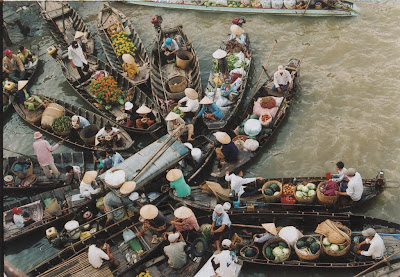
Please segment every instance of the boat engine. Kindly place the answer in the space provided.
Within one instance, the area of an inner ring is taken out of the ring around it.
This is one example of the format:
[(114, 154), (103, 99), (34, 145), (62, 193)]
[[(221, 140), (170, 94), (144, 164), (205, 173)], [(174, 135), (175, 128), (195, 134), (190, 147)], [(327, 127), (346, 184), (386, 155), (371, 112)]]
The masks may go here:
[(160, 29), (161, 28), (161, 24), (163, 20), (161, 16), (157, 15), (153, 16), (151, 19), (151, 23), (153, 24), (156, 29)]

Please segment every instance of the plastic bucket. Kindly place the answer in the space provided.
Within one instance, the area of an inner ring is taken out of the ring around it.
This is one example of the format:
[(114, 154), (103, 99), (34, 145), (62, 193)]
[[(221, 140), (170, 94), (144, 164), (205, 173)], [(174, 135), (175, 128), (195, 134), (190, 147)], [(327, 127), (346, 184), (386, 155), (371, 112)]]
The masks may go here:
[(79, 228), (79, 224), (78, 221), (74, 220), (70, 221), (68, 221), (64, 226), (64, 227), (67, 231), (70, 236), (70, 239), (75, 240), (80, 239), (80, 235), (81, 233)]
[(95, 137), (98, 131), (100, 130), (98, 126), (93, 124), (91, 124), (80, 131), (79, 135), (83, 142), (87, 145), (94, 145), (95, 143)]
[(14, 185), (14, 179), (12, 175), (6, 175), (4, 178), (4, 182), (6, 186), (10, 186)]
[(183, 51), (178, 51), (176, 57), (176, 63), (178, 67), (182, 69), (186, 69), (189, 66), (193, 59), (193, 54), (188, 51), (187, 51), (181, 50)]
[(197, 148), (193, 148), (191, 151), (192, 158), (198, 163), (199, 163), (201, 159), (202, 153), (201, 149)]

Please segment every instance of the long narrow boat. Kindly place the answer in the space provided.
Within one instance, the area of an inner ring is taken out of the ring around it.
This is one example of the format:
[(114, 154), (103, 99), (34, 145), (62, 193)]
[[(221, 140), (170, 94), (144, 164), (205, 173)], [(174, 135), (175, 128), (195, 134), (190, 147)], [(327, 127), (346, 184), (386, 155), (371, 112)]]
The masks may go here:
[(400, 258), (399, 258), (391, 260), (392, 259), (384, 259), (386, 260), (381, 263), (386, 266), (383, 267), (375, 270), (372, 268), (369, 270), (365, 270), (365, 272), (364, 273), (360, 273), (354, 276), (355, 277), (396, 277), (400, 276)]
[(134, 109), (144, 105), (151, 109), (156, 122), (147, 129), (145, 129), (134, 127), (127, 127), (124, 119), (124, 114), (122, 111), (123, 105), (118, 104), (117, 106), (113, 105), (111, 109), (107, 110), (103, 104), (101, 104), (89, 90), (90, 82), (80, 83), (80, 77), (76, 69), (74, 69), (68, 59), (68, 57), (65, 53), (61, 58), (57, 56), (56, 59), (61, 66), (64, 74), (68, 82), (80, 97), (88, 103), (91, 107), (111, 121), (130, 132), (145, 134), (150, 134), (154, 137), (156, 137), (156, 133), (163, 127), (163, 120), (158, 105), (140, 89), (119, 73), (110, 66), (94, 56), (88, 56), (89, 70), (94, 71), (104, 71), (113, 76), (118, 85), (123, 91), (127, 93), (127, 101), (130, 101), (134, 105)]
[(126, 32), (130, 41), (133, 43), (136, 48), (134, 58), (135, 58), (135, 62), (139, 68), (139, 74), (133, 79), (128, 79), (135, 85), (140, 85), (146, 83), (149, 78), (149, 72), (150, 62), (149, 57), (143, 43), (130, 20), (120, 11), (108, 5), (104, 5), (98, 16), (98, 33), (103, 51), (112, 68), (122, 74), (123, 70), (122, 66), (123, 62), (121, 57), (123, 53), (119, 56), (118, 55), (114, 46), (113, 47), (112, 39), (108, 31), (109, 28), (116, 24), (121, 26), (122, 32)]
[[(246, 58), (244, 53), (240, 52), (243, 56), (244, 61), (242, 61), (240, 66), (234, 69), (242, 69), (246, 73), (241, 76), (242, 82), (240, 86), (237, 91), (237, 96), (235, 100), (230, 104), (226, 106), (219, 107), (223, 114), (223, 117), (219, 120), (213, 121), (203, 118), (203, 120), (209, 130), (220, 130), (224, 129), (233, 118), (236, 114), (239, 106), (242, 101), (248, 80), (251, 67), (252, 57)], [(205, 90), (207, 95), (212, 94), (214, 95), (212, 99), (218, 105), (215, 95), (218, 88), (222, 87), (215, 83), (213, 79), (215, 75), (213, 74), (219, 74), (213, 68), (210, 73), (207, 86)], [(251, 48), (249, 35), (246, 33), (244, 33), (245, 39), (245, 45), (247, 50), (251, 55)], [(225, 42), (229, 40), (230, 36), (229, 34), (228, 36), (221, 44), (219, 49), (226, 50)], [(232, 52), (234, 53), (228, 54), (233, 57), (234, 57), (240, 53)], [(215, 59), (214, 63), (218, 62)]]
[[(87, 205), (91, 202), (91, 200), (81, 199), (76, 201), (74, 195), (79, 195), (79, 189), (74, 189), (70, 186), (66, 186), (54, 190), (27, 197), (17, 201), (13, 201), (3, 206), (4, 213), (3, 214), (4, 221), (3, 225), (4, 231), (4, 242), (8, 243), (16, 239), (20, 239), (37, 231), (43, 230), (50, 226), (60, 226), (74, 217), (75, 212)], [(28, 211), (35, 223), (21, 229), (16, 226), (13, 221), (12, 207), (21, 207), (24, 211)], [(55, 216), (45, 213), (45, 202), (54, 198), (56, 198), (59, 203), (66, 203), (66, 205), (62, 207), (61, 213)]]
[[(345, 255), (341, 257), (335, 257), (329, 256), (324, 253), (315, 261), (301, 261), (293, 251), (288, 259), (282, 262), (270, 261), (263, 257), (263, 244), (257, 244), (253, 245), (259, 249), (258, 255), (253, 258), (245, 258), (240, 255), (238, 257), (246, 263), (251, 264), (278, 267), (321, 268), (339, 269), (342, 268), (365, 268), (377, 263), (375, 260), (371, 261), (359, 262), (355, 260), (355, 255), (352, 250), (354, 245), (353, 238), (361, 235), (361, 231), (367, 228), (374, 228), (381, 236), (385, 244), (386, 250), (385, 255), (390, 255), (400, 250), (400, 224), (377, 218), (370, 217), (345, 213), (289, 211), (244, 212), (242, 213), (234, 213), (228, 212), (232, 223), (230, 229), (231, 236), (237, 235), (244, 240), (238, 243), (237, 250), (254, 242), (252, 237), (248, 233), (257, 234), (265, 233), (265, 229), (260, 225), (264, 223), (274, 222), (277, 227), (293, 226), (300, 230), (304, 235), (313, 235), (319, 237), (320, 235), (315, 233), (317, 225), (328, 219), (335, 222), (339, 222), (351, 230), (352, 243), (350, 247), (350, 251)], [(198, 223), (201, 225), (206, 223), (211, 224), (211, 216), (198, 217)]]
[[(277, 202), (277, 203), (266, 202), (262, 194), (255, 196), (241, 198), (235, 201), (231, 209), (235, 212), (240, 212), (249, 209), (250, 207), (256, 211), (261, 212), (272, 210), (284, 210), (327, 211), (347, 211), (356, 209), (365, 206), (378, 196), (379, 196), (385, 187), (385, 183), (383, 179), (363, 179), (364, 190), (361, 200), (357, 201), (347, 201), (344, 197), (338, 201), (332, 206), (325, 206), (318, 203), (317, 197), (310, 203), (293, 203), (293, 204)], [(185, 199), (179, 198), (170, 192), (170, 197), (176, 201), (179, 201), (186, 205), (196, 209), (209, 212), (213, 210), (216, 204), (233, 201), (229, 197), (230, 189), (221, 187), (219, 184), (212, 182), (205, 182), (199, 186), (192, 187), (191, 195), (191, 199)], [(269, 181), (277, 181), (283, 184), (293, 184), (295, 180), (300, 184), (303, 182), (312, 183), (318, 186), (319, 183), (328, 181), (325, 177), (299, 177), (295, 178), (276, 178), (266, 179), (262, 181), (257, 181), (257, 187), (261, 188), (263, 184)]]
[(347, 1), (342, 1), (345, 5), (340, 5), (335, 9), (327, 8), (319, 9), (311, 8), (304, 11), (304, 9), (288, 9), (284, 8), (280, 9), (266, 8), (238, 7), (228, 6), (204, 5), (201, 5), (193, 3), (182, 3), (178, 4), (146, 0), (125, 0), (126, 2), (131, 4), (161, 8), (165, 8), (185, 10), (224, 13), (229, 12), (239, 14), (257, 14), (278, 15), (301, 16), (319, 17), (324, 16), (338, 16), (342, 17), (351, 16), (356, 16), (360, 10), (354, 3)]
[[(13, 101), (14, 108), (21, 118), (35, 128), (42, 132), (57, 138), (75, 146), (93, 151), (106, 150), (106, 146), (97, 146), (90, 143), (85, 143), (80, 135), (79, 137), (67, 135), (67, 136), (57, 134), (52, 130), (46, 129), (41, 126), (41, 116), (45, 109), (43, 105), (39, 106), (36, 110), (30, 111), (23, 105)], [(60, 100), (41, 95), (35, 94), (45, 103), (56, 103), (65, 108), (65, 116), (70, 116), (77, 115), (82, 116), (88, 120), (92, 125), (96, 125), (98, 130), (97, 131), (104, 127), (108, 123), (114, 125), (112, 121), (100, 115), (85, 109)], [(132, 146), (134, 142), (127, 132), (120, 128), (121, 136), (120, 145), (115, 148), (116, 151), (127, 150)], [(92, 135), (95, 136), (97, 132)]]
[[(240, 151), (236, 162), (228, 163), (219, 168), (218, 160), (215, 160), (212, 173), (212, 177), (220, 178), (224, 177), (226, 171), (233, 172), (236, 168), (241, 168), (246, 164), (254, 157), (261, 152), (263, 148), (267, 145), (272, 135), (276, 133), (278, 128), (288, 115), (295, 95), (297, 94), (299, 86), (300, 68), (300, 60), (291, 58), (285, 67), (291, 74), (294, 82), (293, 89), (290, 93), (288, 92), (280, 94), (272, 91), (273, 84), (273, 80), (267, 81), (260, 87), (244, 110), (240, 125), (236, 128), (232, 138), (235, 142), (234, 136), (239, 136), (235, 139), (244, 140), (248, 138), (244, 132), (244, 122), (251, 118), (253, 111), (254, 102), (258, 101), (260, 98), (269, 96), (280, 97), (276, 107), (278, 109), (276, 113), (272, 118), (270, 125), (262, 128), (261, 132), (254, 138), (259, 142), (259, 146), (254, 152), (246, 151)], [(212, 139), (215, 136), (211, 135)]]
[[(36, 157), (31, 156), (29, 157), (20, 156), (18, 157), (9, 157), (3, 158), (3, 167), (4, 171), (3, 176), (9, 175), (13, 176), (13, 181), (3, 185), (3, 191), (6, 195), (27, 194), (34, 194), (58, 188), (65, 185), (65, 175), (61, 174), (57, 180), (47, 178), (44, 174), (38, 162)], [(56, 167), (62, 172), (66, 166), (79, 166), (83, 174), (87, 170), (94, 170), (95, 164), (94, 158), (92, 153), (74, 152), (68, 153), (52, 153)], [(13, 164), (19, 161), (32, 163), (33, 171), (37, 178), (37, 181), (33, 184), (29, 186), (23, 186), (24, 181), (13, 173)]]
[[(153, 95), (155, 99), (162, 109), (164, 116), (171, 110), (171, 104), (173, 104), (185, 96), (184, 93), (185, 88), (192, 88), (199, 94), (199, 98), (201, 98), (202, 88), (199, 63), (195, 49), (192, 43), (184, 32), (181, 25), (171, 28), (161, 28), (162, 19), (161, 16), (155, 16), (152, 20), (157, 33), (152, 52), (150, 67), (150, 76)], [(182, 60), (191, 60), (185, 69), (175, 68), (174, 61), (172, 60), (162, 59), (161, 52), (161, 47), (167, 37), (175, 40), (179, 46), (180, 50), (177, 52), (177, 56), (182, 56)]]
[(37, 1), (42, 11), (41, 13), (44, 19), (50, 24), (51, 28), (51, 33), (60, 44), (65, 48), (69, 46), (74, 39), (76, 31), (84, 32), (87, 40), (85, 44), (87, 54), (92, 54), (95, 52), (94, 41), (93, 37), (90, 31), (87, 26), (77, 12), (67, 3), (63, 1)]

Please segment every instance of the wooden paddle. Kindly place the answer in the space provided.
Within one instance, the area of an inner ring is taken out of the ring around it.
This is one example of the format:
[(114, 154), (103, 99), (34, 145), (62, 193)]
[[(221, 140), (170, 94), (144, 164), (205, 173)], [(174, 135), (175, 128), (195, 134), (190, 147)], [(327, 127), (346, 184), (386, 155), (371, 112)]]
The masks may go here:
[(309, 0), (306, 6), (304, 11), (301, 16), (302, 17), (305, 15), (306, 11), (308, 8), (311, 0)]
[(383, 263), (384, 262), (388, 262), (388, 258), (389, 259), (394, 256), (400, 254), (400, 251), (399, 251), (397, 252), (396, 252), (388, 257), (385, 257), (380, 261), (369, 267), (363, 271), (354, 276), (354, 277), (358, 277), (362, 275), (370, 270), (375, 267)]

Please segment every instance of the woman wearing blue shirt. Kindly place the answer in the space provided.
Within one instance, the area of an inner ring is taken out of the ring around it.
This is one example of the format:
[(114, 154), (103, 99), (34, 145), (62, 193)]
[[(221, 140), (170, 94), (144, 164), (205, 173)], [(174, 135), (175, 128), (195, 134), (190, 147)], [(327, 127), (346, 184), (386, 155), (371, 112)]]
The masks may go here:
[(206, 96), (198, 103), (203, 105), (202, 106), (202, 107), (198, 114), (192, 119), (195, 120), (199, 117), (203, 115), (203, 117), (210, 120), (215, 121), (222, 119), (223, 115), (222, 111), (220, 109), (211, 99)]

